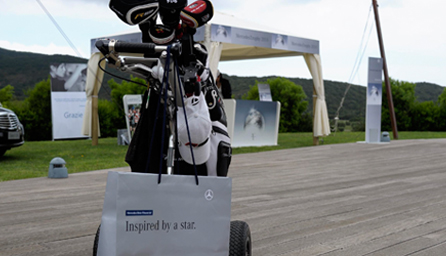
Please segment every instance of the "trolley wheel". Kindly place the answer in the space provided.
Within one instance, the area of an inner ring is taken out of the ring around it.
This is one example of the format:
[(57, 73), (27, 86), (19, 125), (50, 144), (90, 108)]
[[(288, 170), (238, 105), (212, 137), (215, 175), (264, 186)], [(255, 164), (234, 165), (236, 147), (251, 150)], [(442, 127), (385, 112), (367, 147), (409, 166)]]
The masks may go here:
[(243, 221), (231, 221), (230, 232), (230, 237), (229, 256), (252, 256), (251, 235), (249, 225)]
[(93, 250), (93, 256), (97, 256), (98, 246), (99, 241), (100, 229), (101, 225), (99, 225), (99, 226), (96, 233), (94, 241)]

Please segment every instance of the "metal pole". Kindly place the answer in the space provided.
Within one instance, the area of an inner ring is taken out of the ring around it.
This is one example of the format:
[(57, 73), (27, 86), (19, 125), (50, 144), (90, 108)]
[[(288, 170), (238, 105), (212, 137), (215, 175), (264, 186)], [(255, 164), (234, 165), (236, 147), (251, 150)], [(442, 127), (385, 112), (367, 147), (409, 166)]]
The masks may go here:
[[(313, 97), (313, 123), (313, 127), (314, 128), (314, 124), (315, 110), (316, 103), (317, 97)], [(314, 129), (313, 128), (313, 144), (315, 146), (319, 145), (319, 137), (315, 137), (314, 133)], [(317, 95), (315, 89), (313, 84), (313, 95)]]
[(377, 30), (380, 48), (381, 54), (381, 56), (383, 60), (383, 68), (388, 101), (390, 118), (391, 118), (391, 123), (393, 134), (394, 139), (399, 139), (397, 125), (393, 102), (391, 89), (389, 77), (388, 72), (387, 63), (385, 54), (383, 41), (382, 36), (380, 21), (378, 11), (378, 7), (377, 0), (372, 0), (373, 4)]
[(94, 89), (94, 92), (92, 98), (92, 124), (91, 122), (92, 128), (92, 146), (97, 146), (98, 144), (98, 140), (99, 132), (98, 127), (99, 129), (98, 116), (98, 94), (97, 89)]

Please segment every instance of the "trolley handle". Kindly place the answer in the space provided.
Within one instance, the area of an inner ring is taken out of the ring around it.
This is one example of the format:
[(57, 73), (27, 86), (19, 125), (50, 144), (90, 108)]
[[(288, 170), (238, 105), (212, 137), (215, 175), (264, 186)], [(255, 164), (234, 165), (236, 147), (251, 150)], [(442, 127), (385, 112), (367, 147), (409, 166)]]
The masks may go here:
[[(95, 45), (105, 56), (113, 52), (120, 53), (146, 54), (151, 54), (160, 53), (167, 50), (168, 46), (157, 45), (153, 43), (133, 43), (110, 40), (101, 39), (96, 42)], [(181, 55), (181, 44), (178, 42), (174, 42), (176, 43), (171, 44), (171, 53), (175, 55)]]

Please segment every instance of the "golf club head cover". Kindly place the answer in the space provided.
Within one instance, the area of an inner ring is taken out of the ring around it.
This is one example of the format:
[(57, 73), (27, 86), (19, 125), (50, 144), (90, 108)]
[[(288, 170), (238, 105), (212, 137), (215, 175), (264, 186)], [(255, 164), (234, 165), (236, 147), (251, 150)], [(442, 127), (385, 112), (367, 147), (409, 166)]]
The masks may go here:
[(198, 0), (184, 8), (181, 12), (180, 16), (183, 23), (192, 28), (197, 28), (205, 24), (212, 19), (214, 12), (212, 3), (208, 0)]
[(153, 43), (160, 45), (168, 44), (174, 40), (175, 38), (175, 30), (170, 28), (164, 25), (158, 24), (151, 27), (150, 26), (149, 33), (150, 37)]
[(157, 0), (110, 0), (109, 7), (121, 20), (130, 25), (137, 25), (143, 23), (147, 21), (158, 13), (159, 6)]
[(187, 0), (159, 0), (159, 12), (161, 20), (164, 25), (169, 27), (172, 28), (176, 28), (180, 21), (180, 13), (183, 8), (187, 6)]
[(195, 43), (194, 46), (194, 53), (198, 61), (204, 66), (206, 66), (207, 62), (208, 54), (206, 47), (203, 44), (199, 43)]
[(156, 20), (158, 15), (154, 15), (154, 16), (145, 22), (138, 25), (142, 34), (142, 42), (147, 43), (151, 43), (153, 42), (151, 38), (150, 37), (150, 29), (156, 25)]

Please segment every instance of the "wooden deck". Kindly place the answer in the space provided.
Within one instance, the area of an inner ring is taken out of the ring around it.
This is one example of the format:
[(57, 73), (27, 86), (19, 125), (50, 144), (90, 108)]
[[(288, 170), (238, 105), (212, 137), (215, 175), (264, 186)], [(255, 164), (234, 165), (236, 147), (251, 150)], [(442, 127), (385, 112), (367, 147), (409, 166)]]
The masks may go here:
[[(254, 256), (295, 256), (299, 255), (352, 256), (372, 255), (376, 256), (415, 255), (446, 256), (446, 139), (436, 140), (393, 141), (389, 144), (359, 144), (325, 145), (321, 146), (234, 156), (230, 171), (233, 182), (232, 220), (240, 219), (248, 222), (252, 231)], [(68, 179), (54, 179), (42, 178), (5, 182), (0, 183), (0, 256), (51, 256), (55, 255), (74, 256), (92, 255), (92, 247), (95, 231), (100, 221), (106, 178), (108, 170), (90, 172), (70, 175)], [(127, 167), (112, 170), (127, 171)]]

